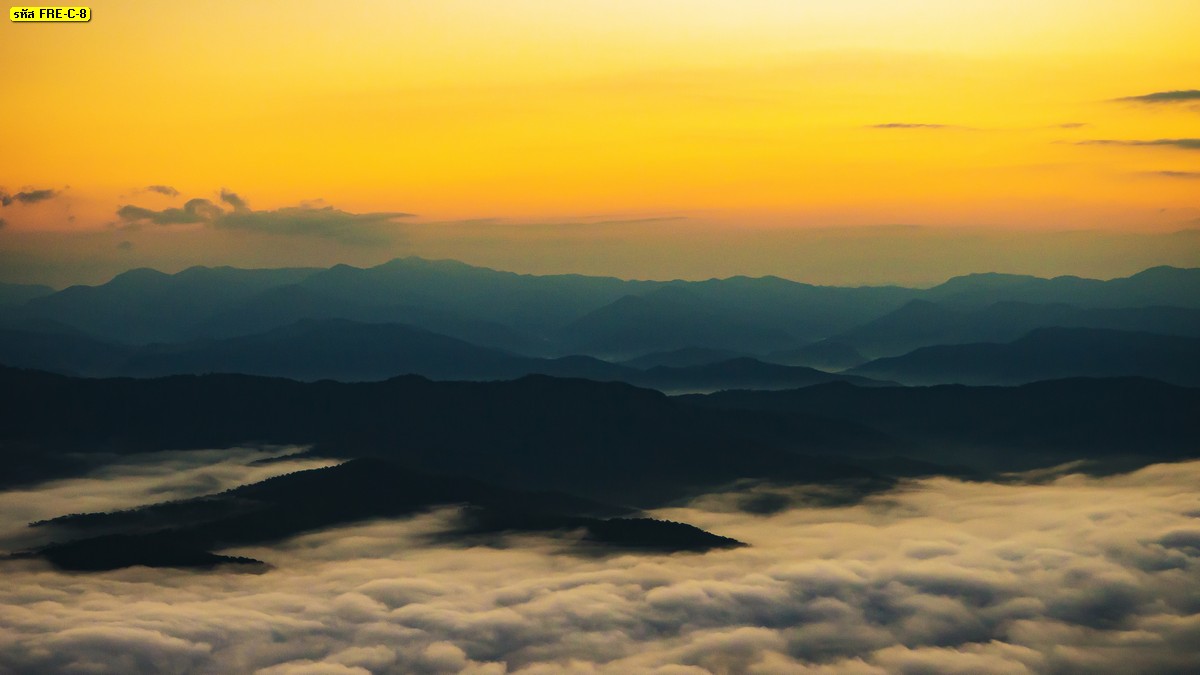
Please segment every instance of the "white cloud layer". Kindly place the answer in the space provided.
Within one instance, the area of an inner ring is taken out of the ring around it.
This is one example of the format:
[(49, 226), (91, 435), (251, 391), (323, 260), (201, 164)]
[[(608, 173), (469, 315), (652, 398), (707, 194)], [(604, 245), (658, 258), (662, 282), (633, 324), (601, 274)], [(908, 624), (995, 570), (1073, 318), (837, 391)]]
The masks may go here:
[(99, 574), (65, 574), (26, 560), (0, 566), (0, 672), (401, 673), (800, 673), (847, 674), (924, 673), (1195, 673), (1200, 665), (1200, 462), (1153, 466), (1129, 475), (1098, 479), (1071, 475), (1041, 485), (1000, 485), (931, 478), (850, 507), (793, 509), (767, 516), (746, 515), (731, 508), (738, 495), (715, 495), (656, 514), (750, 542), (751, 547), (705, 554), (584, 556), (566, 553), (562, 543), (536, 537), (512, 538), (506, 548), (454, 547), (429, 537), (456, 516), (450, 509), (398, 521), (376, 522), (303, 536), (272, 548), (241, 548), (233, 553), (269, 560), (276, 567), (262, 574), (204, 573), (138, 568)]

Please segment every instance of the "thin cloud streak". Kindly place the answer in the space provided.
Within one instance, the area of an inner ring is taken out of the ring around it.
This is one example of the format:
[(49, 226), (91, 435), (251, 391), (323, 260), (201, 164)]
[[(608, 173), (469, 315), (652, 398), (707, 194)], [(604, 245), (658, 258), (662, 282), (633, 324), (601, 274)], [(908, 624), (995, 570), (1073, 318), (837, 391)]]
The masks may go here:
[(1176, 90), (1157, 92), (1142, 95), (1125, 97), (1114, 99), (1118, 101), (1132, 102), (1154, 104), (1187, 102), (1200, 101), (1200, 90), (1192, 89), (1188, 90)]
[(965, 127), (954, 125), (926, 123), (910, 123), (892, 122), (879, 124), (869, 125), (868, 128), (879, 129), (964, 129)]
[(1076, 145), (1116, 146), (1135, 147), (1172, 147), (1187, 150), (1200, 150), (1200, 138), (1180, 138), (1174, 139), (1130, 140), (1096, 139), (1075, 142)]
[(1179, 179), (1200, 179), (1200, 172), (1190, 171), (1166, 170), (1157, 171), (1143, 172), (1140, 175), (1146, 176)]
[(0, 206), (6, 207), (15, 203), (22, 204), (33, 204), (51, 199), (62, 193), (58, 190), (46, 188), (47, 189), (34, 189), (22, 191), (15, 193), (9, 193), (0, 189)]

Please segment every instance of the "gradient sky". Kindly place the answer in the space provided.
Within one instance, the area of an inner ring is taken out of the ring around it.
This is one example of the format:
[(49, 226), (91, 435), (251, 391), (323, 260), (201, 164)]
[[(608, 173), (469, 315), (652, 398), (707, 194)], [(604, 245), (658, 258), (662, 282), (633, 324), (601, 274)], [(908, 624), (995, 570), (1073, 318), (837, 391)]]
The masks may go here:
[[(916, 0), (760, 1), (466, 0), (363, 2), (97, 2), (89, 24), (0, 24), (0, 61), (5, 71), (0, 162), (0, 278), (57, 283), (100, 280), (129, 266), (368, 264), (411, 253), (536, 272), (569, 271), (655, 277), (774, 273), (811, 282), (931, 282), (965, 270), (1122, 275), (1152, 264), (1200, 265), (1196, 231), (1200, 224), (1200, 4), (1192, 0)], [(912, 226), (903, 242), (870, 234), (894, 225)]]

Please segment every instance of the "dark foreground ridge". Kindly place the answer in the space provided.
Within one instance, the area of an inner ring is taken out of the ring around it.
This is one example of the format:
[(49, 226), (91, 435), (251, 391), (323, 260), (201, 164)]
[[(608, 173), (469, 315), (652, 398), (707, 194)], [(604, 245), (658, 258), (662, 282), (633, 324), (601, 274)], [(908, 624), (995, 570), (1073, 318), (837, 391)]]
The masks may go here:
[(651, 508), (744, 480), (846, 486), (861, 494), (887, 489), (900, 477), (937, 474), (979, 477), (1048, 467), (1077, 460), (1129, 467), (1196, 457), (1200, 426), (1200, 390), (1141, 378), (1075, 378), (1011, 387), (860, 387), (840, 382), (778, 392), (731, 391), (705, 396), (672, 397), (625, 384), (536, 376), (500, 382), (433, 382), (413, 375), (375, 383), (302, 382), (240, 375), (179, 376), (157, 379), (84, 379), (0, 367), (0, 486), (30, 483), (82, 473), (121, 454), (252, 445), (311, 445), (315, 454), (346, 459), (368, 457), (392, 460), (421, 472), (462, 476), (521, 491), (553, 489), (605, 502)]
[(212, 553), (222, 548), (270, 543), (306, 532), (370, 519), (401, 517), (443, 505), (462, 505), (468, 508), (459, 526), (441, 536), (457, 543), (481, 535), (515, 531), (549, 533), (582, 532), (582, 541), (595, 547), (664, 552), (697, 552), (741, 546), (741, 542), (706, 532), (687, 524), (643, 518), (607, 518), (630, 510), (553, 492), (534, 492), (504, 489), (475, 480), (426, 474), (380, 460), (359, 458), (333, 467), (297, 472), (209, 496), (110, 513), (76, 514), (32, 524), (52, 531), (56, 537), (66, 539), (29, 552), (67, 570), (98, 571), (132, 566), (209, 568), (225, 564), (261, 564), (255, 560)]
[(341, 458), (374, 457), (395, 460), (418, 471), (465, 476), (515, 489), (540, 490), (551, 488), (604, 501), (651, 507), (744, 477), (807, 483), (848, 480), (883, 489), (891, 484), (874, 473), (833, 456), (849, 449), (877, 448), (885, 454), (904, 454), (885, 436), (855, 424), (812, 417), (783, 417), (747, 411), (712, 411), (685, 404), (660, 393), (623, 384), (534, 376), (503, 382), (436, 382), (409, 376), (376, 383), (299, 382), (250, 376), (180, 376), (158, 379), (77, 379), (43, 373), (0, 368), (0, 408), (6, 420), (0, 427), (0, 451), (9, 464), (22, 467), (26, 481), (56, 477), (73, 466), (66, 458), (77, 463), (101, 453), (130, 453), (168, 449), (222, 448), (242, 444), (314, 445), (314, 453)]

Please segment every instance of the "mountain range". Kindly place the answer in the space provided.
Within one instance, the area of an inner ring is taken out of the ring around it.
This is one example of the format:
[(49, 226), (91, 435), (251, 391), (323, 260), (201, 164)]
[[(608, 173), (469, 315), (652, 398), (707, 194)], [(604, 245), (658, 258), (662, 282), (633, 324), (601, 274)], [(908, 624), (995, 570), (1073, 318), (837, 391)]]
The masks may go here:
[[(234, 371), (299, 379), (380, 380), (407, 373), (445, 380), (490, 380), (541, 374), (625, 382), (676, 393), (742, 388), (781, 389), (837, 381), (860, 383), (1014, 383), (1086, 375), (1138, 375), (1191, 385), (1194, 375), (1174, 371), (1172, 359), (1143, 359), (1150, 338), (1118, 337), (1115, 332), (1161, 335), (1185, 361), (1194, 342), (1170, 341), (1167, 336), (1200, 338), (1200, 271), (1158, 267), (1126, 278), (1107, 281), (986, 274), (958, 277), (931, 289), (820, 287), (770, 277), (657, 282), (571, 275), (547, 276), (518, 275), (452, 262), (407, 258), (371, 268), (244, 270), (229, 268), (192, 268), (173, 275), (134, 269), (101, 286), (37, 292), (0, 308), (0, 363), (83, 376), (147, 376)], [(1004, 365), (1003, 349), (1022, 364), (1020, 370)], [(1045, 333), (1049, 328), (1074, 328), (1073, 332)]]
[(321, 528), (442, 508), (456, 509), (455, 524), (437, 535), (452, 543), (494, 542), (508, 532), (538, 533), (592, 551), (700, 552), (743, 545), (716, 532), (644, 517), (642, 509), (676, 505), (712, 491), (739, 491), (735, 509), (767, 515), (799, 499), (816, 506), (850, 504), (919, 476), (953, 476), (966, 480), (1037, 480), (1061, 466), (1099, 474), (1199, 456), (1200, 421), (1200, 270), (1157, 268), (1110, 281), (987, 274), (962, 276), (930, 289), (818, 287), (773, 277), (633, 282), (608, 277), (518, 275), (446, 261), (407, 258), (371, 268), (274, 269), (193, 268), (174, 274), (135, 269), (96, 287), (0, 286), (0, 487), (10, 489), (90, 473), (125, 455), (216, 448), (292, 445), (336, 465), (279, 477), (203, 497), (110, 513), (68, 514), (36, 525), (52, 539), (16, 555), (40, 557), (64, 569), (87, 571), (138, 565), (210, 568), (263, 562), (221, 553), (232, 546), (262, 545)]
[(1143, 376), (1185, 386), (1200, 386), (1200, 338), (1098, 329), (1054, 327), (1036, 329), (1013, 342), (946, 345), (923, 347), (902, 356), (878, 359), (846, 371), (872, 378), (884, 378), (908, 384), (1017, 384), (1067, 377), (1092, 376), (1096, 377)]
[[(635, 281), (575, 275), (521, 275), (446, 261), (407, 258), (364, 269), (340, 265), (326, 269), (301, 268), (258, 270), (195, 267), (170, 275), (146, 269), (130, 270), (99, 286), (76, 286), (29, 299), (3, 310), (4, 326), (41, 319), (55, 321), (103, 340), (126, 344), (187, 341), (258, 333), (305, 319), (343, 318), (357, 321), (408, 324), (482, 345), (538, 356), (577, 354), (629, 358), (654, 351), (694, 347), (731, 350), (749, 354), (795, 348), (851, 331), (919, 299), (966, 311), (1002, 302), (1072, 305), (1081, 309), (1151, 307), (1170, 307), (1200, 310), (1200, 270), (1159, 267), (1122, 279), (1103, 281), (1064, 277), (1049, 279), (1003, 275), (967, 275), (930, 289), (815, 286), (773, 277), (715, 279), (704, 281)], [(1158, 332), (1162, 322), (1181, 321), (1195, 331), (1195, 316), (1144, 324), (1136, 317), (1098, 318), (1074, 325)], [(1022, 333), (1041, 326), (1026, 324)]]

